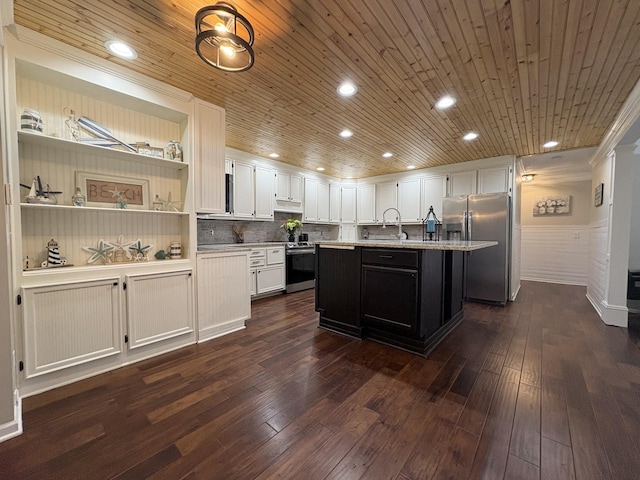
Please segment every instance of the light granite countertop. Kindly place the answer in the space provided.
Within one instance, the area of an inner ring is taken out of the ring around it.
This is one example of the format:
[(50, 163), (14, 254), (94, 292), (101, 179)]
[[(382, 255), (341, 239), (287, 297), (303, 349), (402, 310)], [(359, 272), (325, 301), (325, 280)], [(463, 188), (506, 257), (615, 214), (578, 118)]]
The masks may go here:
[(197, 254), (208, 253), (212, 253), (226, 251), (230, 251), (249, 250), (253, 248), (261, 248), (286, 245), (286, 242), (259, 242), (257, 243), (241, 243), (219, 244), (198, 245), (197, 250)]
[(363, 240), (350, 242), (332, 241), (321, 241), (315, 243), (322, 248), (327, 248), (364, 247), (387, 248), (414, 249), (435, 250), (473, 251), (497, 245), (498, 241), (454, 241), (450, 240), (438, 241), (404, 240), (380, 240), (373, 239), (369, 240)]

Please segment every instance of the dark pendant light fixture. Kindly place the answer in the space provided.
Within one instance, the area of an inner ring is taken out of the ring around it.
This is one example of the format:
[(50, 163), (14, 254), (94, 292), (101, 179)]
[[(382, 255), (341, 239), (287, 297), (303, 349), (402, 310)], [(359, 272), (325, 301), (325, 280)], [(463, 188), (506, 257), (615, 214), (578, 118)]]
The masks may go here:
[(254, 62), (254, 53), (252, 47), (254, 39), (254, 33), (253, 28), (247, 19), (237, 12), (236, 8), (225, 2), (219, 2), (214, 5), (203, 7), (196, 13), (195, 20), (196, 32), (195, 49), (202, 60), (213, 67), (230, 72), (240, 72), (245, 71), (252, 67)]

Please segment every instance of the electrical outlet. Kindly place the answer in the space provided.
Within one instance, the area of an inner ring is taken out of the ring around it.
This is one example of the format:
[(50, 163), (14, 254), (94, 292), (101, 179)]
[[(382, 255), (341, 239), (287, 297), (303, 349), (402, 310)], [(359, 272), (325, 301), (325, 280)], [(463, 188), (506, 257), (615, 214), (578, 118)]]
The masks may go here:
[(577, 231), (572, 232), (574, 233), (573, 238), (576, 239), (580, 239), (580, 233), (581, 232)]
[(215, 233), (214, 229), (210, 229), (212, 230), (209, 230), (209, 236), (213, 238), (214, 236), (215, 238)]

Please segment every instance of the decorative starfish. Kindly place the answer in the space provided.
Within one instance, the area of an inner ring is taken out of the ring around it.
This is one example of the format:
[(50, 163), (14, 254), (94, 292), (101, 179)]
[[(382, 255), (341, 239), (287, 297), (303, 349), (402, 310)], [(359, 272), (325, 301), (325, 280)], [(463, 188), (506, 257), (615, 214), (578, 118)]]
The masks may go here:
[(182, 211), (178, 208), (178, 204), (182, 204), (184, 202), (172, 201), (171, 191), (170, 193), (169, 191), (167, 200), (159, 199), (162, 203), (162, 210), (165, 211), (177, 212)]
[(109, 259), (112, 254), (114, 247), (107, 242), (102, 239), (101, 238), (98, 242), (97, 248), (84, 246), (82, 248), (87, 251), (93, 254), (88, 261), (88, 263), (93, 263), (98, 260), (103, 259), (105, 264), (109, 261)]
[(110, 193), (112, 193), (112, 198), (117, 198), (121, 196), (122, 196), (122, 192), (119, 191), (117, 187), (115, 185), (113, 190), (109, 190)]
[(127, 248), (135, 254), (134, 261), (142, 261), (147, 259), (147, 255), (149, 251), (154, 246), (150, 245), (143, 246), (139, 239)]
[(124, 235), (120, 234), (116, 242), (107, 242), (107, 246), (108, 245), (114, 248), (114, 254), (119, 251), (123, 251), (129, 261), (132, 259), (132, 254), (130, 250), (131, 246), (136, 242), (132, 241), (124, 242)]

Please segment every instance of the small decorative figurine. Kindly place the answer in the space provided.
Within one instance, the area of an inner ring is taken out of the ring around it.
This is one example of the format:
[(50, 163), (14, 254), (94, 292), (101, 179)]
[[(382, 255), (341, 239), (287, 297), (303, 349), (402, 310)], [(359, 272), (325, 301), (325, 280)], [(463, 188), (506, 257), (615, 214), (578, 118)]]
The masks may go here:
[(112, 198), (116, 198), (116, 208), (121, 209), (126, 209), (127, 207), (127, 202), (126, 198), (123, 194), (123, 192), (120, 192), (116, 186), (113, 190), (109, 190), (110, 193), (112, 193)]
[(43, 121), (41, 116), (38, 111), (32, 109), (26, 108), (23, 112), (21, 116), (21, 129), (31, 131), (37, 133), (43, 133)]
[(72, 204), (75, 206), (80, 207), (84, 207), (86, 203), (86, 198), (84, 194), (82, 194), (80, 187), (76, 187), (76, 189), (75, 193), (72, 197)]
[(156, 211), (158, 211), (162, 210), (163, 206), (163, 201), (158, 197), (160, 196), (156, 194), (154, 199), (152, 203), (152, 209)]
[(115, 247), (102, 239), (98, 241), (97, 247), (91, 247), (83, 246), (82, 248), (87, 251), (93, 254), (87, 262), (91, 264), (101, 259), (105, 265), (110, 262), (112, 258), (112, 254)]
[(423, 241), (439, 241), (440, 237), (442, 224), (436, 216), (432, 206), (430, 206), (429, 210), (427, 215), (423, 221)]
[(66, 258), (61, 256), (59, 251), (59, 247), (58, 242), (51, 238), (47, 245), (47, 260), (42, 262), (41, 266), (46, 268), (53, 267), (57, 267), (61, 266), (66, 265)]
[(65, 120), (65, 125), (68, 131), (68, 135), (70, 140), (79, 141), (81, 134), (80, 126), (79, 125), (75, 118), (75, 111), (66, 107), (63, 110), (63, 114), (69, 113), (67, 120)]
[(129, 248), (133, 256), (133, 260), (137, 262), (142, 261), (148, 261), (148, 254), (152, 247), (152, 245), (147, 245), (143, 246), (141, 241), (138, 239)]
[(43, 204), (48, 204), (53, 205), (58, 203), (55, 195), (63, 193), (60, 191), (52, 191), (47, 183), (46, 190), (43, 186), (39, 175), (33, 179), (31, 186), (20, 184), (21, 187), (29, 189), (29, 194), (25, 196), (24, 200), (26, 203)]
[(154, 255), (156, 259), (161, 260), (167, 259), (168, 257), (167, 253), (163, 250), (160, 250)]
[(177, 259), (181, 258), (181, 244), (178, 242), (172, 242), (170, 245), (169, 249), (170, 253), (169, 257), (172, 259)]
[(134, 241), (128, 241), (128, 242), (124, 240), (124, 235), (120, 234), (116, 242), (107, 242), (108, 245), (113, 247), (112, 256), (114, 262), (123, 262), (132, 260), (132, 253), (130, 249), (133, 244), (134, 246)]

